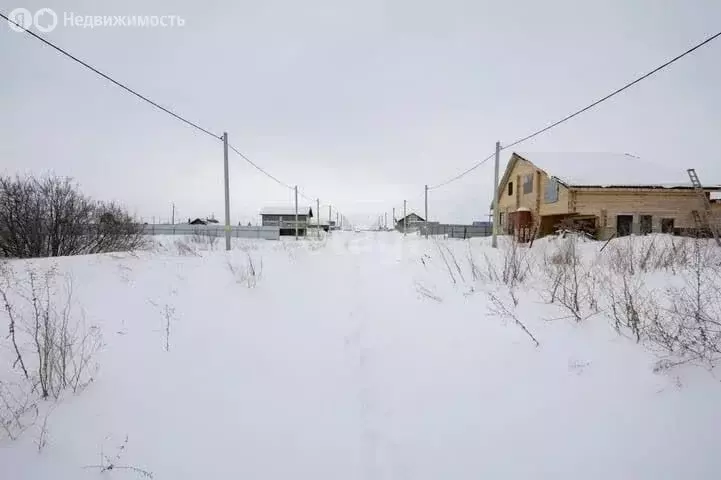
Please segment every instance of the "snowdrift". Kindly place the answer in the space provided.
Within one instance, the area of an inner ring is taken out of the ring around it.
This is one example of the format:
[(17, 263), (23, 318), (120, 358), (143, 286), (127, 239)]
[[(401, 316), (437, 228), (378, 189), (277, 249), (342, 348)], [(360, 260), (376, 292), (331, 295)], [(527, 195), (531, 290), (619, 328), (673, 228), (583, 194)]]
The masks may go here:
[[(717, 454), (721, 421), (721, 386), (705, 361), (690, 359), (670, 366), (668, 353), (646, 338), (637, 339), (631, 324), (620, 324), (608, 307), (608, 287), (580, 287), (579, 319), (559, 299), (568, 300), (570, 276), (553, 292), (556, 265), (569, 265), (566, 239), (542, 239), (530, 249), (516, 249), (503, 238), (499, 250), (490, 249), (490, 239), (453, 240), (404, 237), (394, 232), (338, 232), (322, 240), (235, 241), (231, 253), (201, 239), (159, 238), (150, 252), (8, 262), (15, 282), (5, 288), (16, 308), (18, 344), (32, 378), (37, 369), (32, 337), (32, 295), (22, 297), (31, 272), (57, 271), (52, 303), (55, 313), (68, 311), (79, 332), (97, 331), (99, 340), (77, 389), (67, 388), (43, 400), (22, 375), (10, 337), (0, 340), (0, 420), (0, 478), (23, 480), (248, 478), (255, 479), (468, 479), (489, 478), (608, 479), (719, 478), (721, 459)], [(649, 245), (663, 253), (676, 238), (656, 237), (611, 243), (575, 241), (579, 271), (602, 273), (615, 285), (624, 278), (633, 279), (638, 296), (661, 295), (680, 282), (692, 259), (648, 253)], [(672, 244), (675, 250), (693, 252), (692, 246)]]

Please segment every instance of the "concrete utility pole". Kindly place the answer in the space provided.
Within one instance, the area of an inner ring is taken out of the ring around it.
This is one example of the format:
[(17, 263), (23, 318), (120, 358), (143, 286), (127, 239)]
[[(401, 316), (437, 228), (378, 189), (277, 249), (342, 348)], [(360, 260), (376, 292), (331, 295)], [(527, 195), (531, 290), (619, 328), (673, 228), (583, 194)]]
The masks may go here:
[(339, 217), (339, 213), (337, 210), (336, 215), (336, 228), (340, 229), (340, 222)]
[(425, 234), (426, 240), (428, 237), (428, 185), (425, 185), (425, 215), (424, 222)]
[(320, 231), (320, 216), (319, 203), (319, 199), (317, 199), (316, 218), (317, 216), (317, 234), (319, 240), (321, 236)]
[(173, 201), (172, 205), (172, 209), (171, 224), (174, 225), (175, 223), (175, 205)]
[(298, 189), (297, 184), (294, 189), (295, 199), (295, 237), (297, 241), (299, 237), (298, 224)]
[(500, 227), (499, 222), (500, 217), (499, 206), (499, 169), (501, 145), (499, 141), (496, 143), (495, 156), (493, 196), (494, 194), (493, 202), (493, 213), (492, 236), (492, 247), (497, 249), (497, 235)]
[(392, 215), (393, 229), (396, 229), (396, 222), (395, 211), (395, 207), (393, 207), (392, 211)]
[(227, 251), (231, 250), (231, 237), (230, 214), (230, 205), (229, 182), (228, 150), (228, 136), (227, 132), (223, 132), (224, 156), (224, 173), (225, 207), (225, 242)]
[(384, 229), (386, 230), (388, 229), (387, 216), (387, 212), (384, 212)]
[(328, 207), (328, 215), (329, 229), (329, 233), (331, 232), (331, 228), (332, 208), (330, 204)]
[(403, 213), (404, 217), (403, 218), (403, 232), (405, 236), (407, 232), (407, 200), (404, 200)]

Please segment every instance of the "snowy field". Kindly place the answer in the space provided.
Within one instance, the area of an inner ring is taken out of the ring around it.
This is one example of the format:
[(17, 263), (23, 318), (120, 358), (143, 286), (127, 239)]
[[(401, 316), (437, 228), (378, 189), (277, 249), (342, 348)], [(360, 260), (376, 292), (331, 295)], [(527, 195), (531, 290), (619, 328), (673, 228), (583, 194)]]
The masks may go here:
[[(490, 239), (430, 240), (388, 232), (337, 232), (325, 240), (237, 241), (229, 254), (215, 246), (158, 237), (153, 251), (12, 262), (5, 266), (6, 288), (18, 318), (19, 341), (29, 372), (36, 370), (31, 336), (32, 298), (20, 297), (30, 269), (41, 272), (57, 268), (56, 312), (65, 311), (101, 347), (91, 357), (76, 390), (68, 388), (47, 400), (35, 400), (15, 360), (3, 310), (0, 350), (0, 411), (5, 428), (0, 430), (0, 478), (9, 480), (158, 479), (349, 479), (716, 479), (721, 477), (721, 383), (704, 361), (688, 361), (676, 366), (656, 345), (637, 339), (632, 324), (617, 328), (607, 300), (622, 278), (631, 280), (641, 300), (662, 305), (659, 295), (678, 284), (684, 269), (675, 258), (638, 259), (638, 271), (601, 280), (606, 268), (626, 268), (616, 241), (600, 252), (603, 242), (576, 242), (583, 269), (595, 281), (582, 285), (578, 310), (550, 301), (549, 295), (569, 300), (567, 275), (554, 293), (552, 272), (564, 240), (541, 239), (530, 249), (514, 250), (504, 238), (500, 250), (490, 249)], [(637, 257), (670, 238), (637, 239)], [(73, 286), (70, 307), (65, 307), (69, 280)]]

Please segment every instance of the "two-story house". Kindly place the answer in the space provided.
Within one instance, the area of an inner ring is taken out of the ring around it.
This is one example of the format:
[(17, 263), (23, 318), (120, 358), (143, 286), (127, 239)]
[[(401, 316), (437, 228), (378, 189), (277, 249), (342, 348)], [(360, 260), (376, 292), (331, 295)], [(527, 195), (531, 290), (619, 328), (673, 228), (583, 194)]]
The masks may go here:
[(263, 226), (269, 226), (280, 227), (280, 236), (292, 236), (296, 235), (296, 226), (300, 237), (306, 235), (310, 220), (313, 216), (313, 212), (311, 207), (303, 206), (298, 208), (296, 218), (296, 210), (294, 206), (270, 206), (262, 209), (260, 213)]

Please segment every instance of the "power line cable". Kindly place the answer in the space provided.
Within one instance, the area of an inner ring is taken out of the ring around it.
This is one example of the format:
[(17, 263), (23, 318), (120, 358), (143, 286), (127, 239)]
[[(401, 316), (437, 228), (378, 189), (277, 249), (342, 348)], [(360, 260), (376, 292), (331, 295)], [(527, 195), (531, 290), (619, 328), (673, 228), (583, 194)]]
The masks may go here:
[[(615, 90), (607, 95), (551, 124), (544, 127), (507, 145), (502, 146), (502, 150), (509, 149), (548, 131), (565, 122), (589, 110), (635, 85), (642, 81), (663, 70), (682, 58), (690, 54), (721, 36), (721, 32), (718, 32), (661, 65), (635, 79), (622, 87)], [(495, 152), (478, 163), (454, 177), (437, 185), (429, 186), (429, 190), (436, 189), (458, 180), (482, 165), (495, 156)]]
[(473, 166), (452, 178), (438, 184), (431, 186), (429, 185), (428, 189), (433, 190), (442, 187), (459, 179), (470, 173), (476, 169), (495, 156), (495, 152), (490, 155), (479, 162)]
[(8, 18), (4, 13), (0, 12), (0, 17), (22, 29), (28, 34), (81, 65), (107, 80), (126, 91), (148, 103), (158, 109), (193, 127), (198, 130), (217, 139), (223, 139), (219, 136), (163, 106), (118, 81), (89, 64), (49, 41), (37, 34)]
[(280, 185), (289, 189), (293, 190), (295, 188), (280, 180), (276, 177), (271, 174), (254, 162), (241, 152), (235, 147), (229, 143), (228, 146), (230, 149), (255, 168), (262, 173), (276, 182)]
[[(101, 71), (93, 66), (39, 35), (17, 23), (0, 11), (0, 17), (12, 24), (22, 29), (26, 33), (48, 46), (117, 86), (146, 102), (156, 108), (168, 114), (190, 126), (216, 139), (222, 140), (224, 138), (183, 117), (170, 109), (163, 106)], [(228, 147), (243, 159), (259, 171), (273, 180), (282, 186), (292, 190), (295, 188), (280, 180), (254, 162), (232, 145), (228, 143)], [(299, 191), (299, 194), (308, 200), (312, 201), (314, 200), (303, 193)]]
[(521, 138), (503, 147), (503, 149), (507, 149), (513, 147), (547, 131), (585, 112), (611, 98), (620, 93), (669, 66), (679, 60), (721, 36), (721, 31), (715, 34), (656, 68), (646, 73), (620, 88), (601, 98), (581, 109), (573, 113), (568, 115), (557, 121), (531, 134)]

